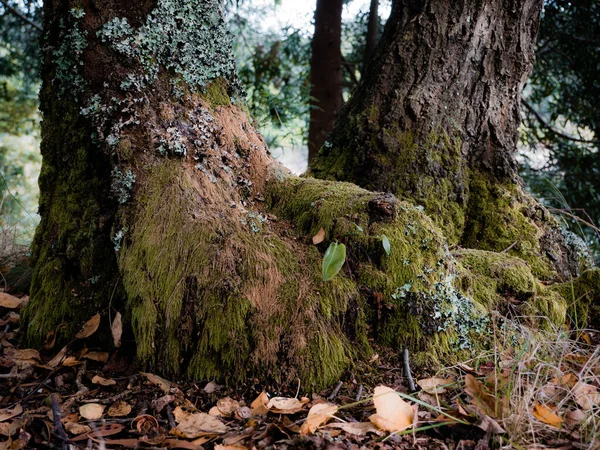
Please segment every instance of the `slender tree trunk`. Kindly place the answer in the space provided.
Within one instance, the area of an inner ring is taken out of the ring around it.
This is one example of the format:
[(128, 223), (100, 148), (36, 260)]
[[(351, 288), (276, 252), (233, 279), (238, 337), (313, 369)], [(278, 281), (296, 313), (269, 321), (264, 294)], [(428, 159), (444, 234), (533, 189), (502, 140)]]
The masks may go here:
[(342, 73), (341, 38), (342, 14), (343, 0), (317, 0), (315, 15), (315, 30), (312, 43), (312, 52), (310, 78), (311, 88), (311, 106), (308, 141), (309, 155), (309, 161), (313, 159), (333, 128), (343, 104), (342, 91), (343, 78)]
[(379, 13), (378, 15), (379, 0), (371, 0), (370, 5), (366, 37), (364, 60), (362, 73), (363, 71), (363, 74), (368, 66), (368, 62), (372, 55), (378, 42), (379, 28)]
[(434, 0), (395, 0), (381, 43), (357, 92), (345, 106), (330, 138), (319, 155), (311, 164), (311, 173), (318, 177), (352, 181), (368, 189), (388, 191), (422, 205), (446, 234), (450, 243), (496, 251), (507, 250), (530, 261), (538, 275), (547, 278), (570, 276), (572, 263), (566, 255), (557, 227), (536, 202), (523, 193), (517, 174), (515, 156), (520, 120), (519, 110), (521, 90), (532, 68), (534, 44), (543, 0), (465, 0), (453, 2)]
[[(133, 341), (124, 340), (124, 351), (135, 351), (139, 365), (166, 375), (242, 382), (250, 377), (281, 381), (300, 379), (306, 388), (324, 386), (336, 380), (360, 358), (372, 355), (372, 342), (398, 349), (411, 348), (416, 364), (440, 365), (483, 351), (495, 343), (490, 331), (488, 310), (502, 307), (505, 294), (522, 300), (521, 313), (548, 316), (554, 327), (563, 324), (568, 310), (565, 298), (537, 281), (524, 261), (504, 254), (466, 250), (453, 256), (447, 252), (447, 239), (422, 210), (389, 194), (374, 193), (348, 183), (294, 177), (272, 160), (239, 102), (232, 54), (219, 0), (105, 0), (48, 0), (45, 4), (41, 106), (43, 113), (40, 221), (33, 247), (34, 272), (31, 298), (23, 312), (24, 338), (32, 346), (41, 346), (49, 333), (58, 333), (58, 343), (69, 342), (86, 319), (100, 312), (101, 322), (97, 345), (110, 346), (110, 320), (118, 310)], [(330, 280), (322, 281), (322, 263), (326, 249), (337, 241), (348, 249), (342, 270)], [(444, 135), (431, 141), (428, 154), (442, 171), (453, 139)], [(432, 182), (433, 166), (423, 164), (423, 177)], [(324, 241), (313, 245), (312, 237), (318, 234)], [(368, 116), (377, 119), (379, 112), (368, 110)]]

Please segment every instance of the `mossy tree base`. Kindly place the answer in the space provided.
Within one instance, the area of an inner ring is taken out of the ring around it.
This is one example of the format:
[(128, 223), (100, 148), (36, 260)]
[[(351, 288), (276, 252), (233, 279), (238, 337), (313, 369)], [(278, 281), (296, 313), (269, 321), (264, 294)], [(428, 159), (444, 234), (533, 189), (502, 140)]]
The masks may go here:
[[(418, 364), (441, 365), (488, 348), (494, 342), (488, 331), (489, 313), (511, 295), (520, 300), (522, 313), (547, 316), (551, 326), (564, 326), (573, 304), (566, 299), (567, 285), (548, 289), (538, 281), (548, 267), (539, 256), (537, 227), (499, 228), (495, 250), (524, 235), (522, 259), (489, 251), (449, 251), (460, 233), (447, 231), (454, 213), (442, 220), (418, 205), (348, 183), (294, 177), (270, 158), (263, 140), (254, 130), (236, 95), (230, 48), (211, 48), (211, 36), (197, 36), (198, 29), (224, 33), (218, 0), (159, 0), (156, 5), (138, 1), (115, 17), (116, 9), (84, 1), (60, 0), (46, 5), (47, 51), (44, 68), (41, 196), (42, 221), (33, 245), (35, 266), (31, 297), (23, 315), (25, 341), (40, 347), (48, 333), (59, 330), (58, 343), (68, 340), (91, 315), (100, 312), (108, 347), (109, 319), (116, 310), (122, 312), (126, 329), (133, 333), (138, 364), (161, 374), (238, 382), (253, 377), (291, 381), (299, 378), (306, 388), (325, 386), (335, 381), (360, 358), (370, 356), (372, 341), (398, 350), (409, 348)], [(349, 249), (343, 270), (328, 282), (321, 280), (321, 262), (327, 246), (336, 239)], [(491, 199), (485, 211), (536, 220), (521, 203), (517, 206), (487, 183), (478, 190)], [(432, 135), (428, 149), (459, 153), (452, 138)], [(583, 303), (596, 299), (579, 288), (595, 282), (593, 277), (574, 283), (569, 291), (584, 292)], [(486, 235), (493, 223), (482, 229), (471, 228), (470, 239), (492, 242)], [(475, 203), (468, 209), (456, 208), (466, 224), (479, 211)], [(323, 227), (326, 240), (314, 246), (310, 239)], [(176, 36), (181, 46), (165, 40), (165, 35)], [(201, 43), (199, 53), (185, 43)], [(384, 235), (390, 244), (389, 254), (383, 246)], [(169, 11), (184, 11), (175, 20)]]

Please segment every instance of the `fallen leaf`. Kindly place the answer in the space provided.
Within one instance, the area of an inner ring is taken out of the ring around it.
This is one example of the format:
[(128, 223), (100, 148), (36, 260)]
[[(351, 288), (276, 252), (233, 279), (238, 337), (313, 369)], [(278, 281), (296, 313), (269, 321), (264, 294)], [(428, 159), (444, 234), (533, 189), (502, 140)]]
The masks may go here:
[(111, 379), (104, 378), (98, 375), (97, 375), (92, 378), (92, 383), (94, 384), (98, 384), (103, 386), (107, 386), (116, 385), (117, 383), (115, 380)]
[(495, 396), (486, 391), (482, 383), (477, 380), (473, 375), (467, 374), (465, 377), (465, 392), (472, 398), (471, 403), (480, 410), (483, 414), (488, 415), (493, 418), (502, 417), (504, 413), (503, 402), (497, 400)]
[(89, 351), (89, 352), (84, 353), (83, 358), (99, 362), (103, 362), (104, 363), (108, 362), (109, 357), (109, 353), (107, 352)]
[(227, 432), (227, 426), (224, 424), (217, 418), (205, 413), (194, 413), (182, 420), (177, 426), (175, 430), (177, 435), (189, 439), (193, 439), (203, 435), (212, 434), (219, 435)]
[(25, 304), (23, 300), (6, 293), (0, 292), (0, 306), (9, 309), (15, 309), (19, 308)]
[(570, 389), (573, 388), (578, 381), (577, 376), (576, 376), (572, 373), (568, 373), (559, 378), (557, 377), (556, 377), (551, 380), (551, 383), (553, 383), (556, 385)]
[(256, 416), (265, 415), (268, 413), (269, 409), (267, 406), (270, 400), (266, 392), (264, 391), (251, 403), (252, 415)]
[(76, 339), (84, 339), (89, 337), (96, 332), (99, 326), (101, 317), (100, 314), (96, 314), (89, 320), (85, 323), (81, 329), (75, 336)]
[(312, 434), (322, 425), (329, 421), (338, 410), (338, 406), (328, 403), (320, 403), (312, 406), (308, 413), (307, 418), (301, 427), (300, 432), (303, 435)]
[(534, 406), (532, 411), (535, 418), (540, 421), (546, 424), (559, 428), (563, 422), (563, 419), (558, 416), (555, 412), (555, 408), (551, 408), (545, 405), (535, 402)]
[(574, 410), (568, 410), (564, 415), (564, 419), (566, 424), (570, 427), (574, 427), (578, 425), (586, 418), (586, 414), (580, 409), (576, 409)]
[(90, 403), (83, 405), (79, 408), (79, 412), (81, 416), (89, 420), (96, 420), (101, 418), (106, 406), (95, 403)]
[(323, 227), (321, 227), (317, 234), (313, 236), (312, 241), (314, 245), (317, 245), (324, 241), (325, 237), (325, 231)]
[(122, 401), (118, 401), (109, 407), (107, 412), (108, 416), (113, 417), (122, 417), (126, 416), (130, 414), (132, 410), (132, 406), (126, 402)]
[(373, 403), (375, 404), (376, 413), (370, 416), (369, 420), (379, 428), (385, 431), (396, 432), (407, 428), (411, 426), (413, 422), (414, 412), (411, 406), (400, 397), (397, 392), (390, 388), (385, 386), (377, 386), (374, 391)]
[(0, 435), (8, 437), (15, 435), (25, 424), (25, 420), (21, 419), (16, 419), (8, 422), (4, 422), (0, 423)]
[(230, 398), (231, 397), (226, 397), (218, 400), (217, 405), (213, 408), (216, 408), (216, 411), (211, 410), (214, 414), (208, 413), (212, 415), (227, 417), (231, 417), (241, 406), (239, 402)]
[(23, 412), (23, 408), (20, 404), (16, 404), (13, 409), (0, 409), (0, 422), (3, 422), (19, 415)]
[(247, 448), (246, 446), (236, 445), (224, 445), (218, 444), (214, 446), (214, 450), (246, 450)]
[(131, 423), (131, 427), (136, 429), (139, 433), (144, 434), (155, 434), (159, 429), (159, 425), (157, 420), (154, 416), (147, 414), (143, 414), (133, 419)]
[(156, 385), (164, 391), (162, 392), (168, 393), (170, 393), (169, 392), (171, 388), (171, 382), (168, 381), (154, 374), (141, 372), (141, 374), (145, 377), (152, 383)]
[(153, 410), (157, 413), (160, 413), (164, 408), (167, 405), (175, 400), (175, 396), (173, 395), (166, 395), (154, 400), (153, 400), (151, 405)]
[(5, 349), (4, 354), (8, 357), (12, 359), (19, 368), (23, 368), (40, 363), (40, 356), (38, 351), (34, 349), (22, 349), (22, 350), (13, 347)]
[(597, 388), (591, 385), (581, 382), (577, 382), (573, 388), (572, 391), (576, 401), (579, 405), (586, 410), (589, 410), (596, 406), (600, 404), (600, 392), (598, 392)]
[(65, 359), (67, 351), (67, 346), (64, 346), (52, 360), (48, 362), (48, 365), (52, 367), (56, 367)]
[(83, 424), (81, 424), (74, 422), (68, 422), (64, 424), (64, 428), (70, 433), (74, 435), (79, 435), (84, 433), (88, 434), (91, 430), (92, 429), (88, 426)]
[(294, 414), (304, 409), (304, 405), (308, 403), (309, 399), (305, 399), (299, 400), (295, 398), (277, 397), (273, 397), (266, 406), (269, 411), (274, 413), (281, 414)]
[(120, 312), (117, 312), (112, 324), (111, 325), (111, 331), (113, 338), (114, 346), (118, 349), (121, 345), (122, 329), (122, 316)]
[(62, 363), (62, 366), (67, 367), (74, 367), (82, 364), (82, 362), (74, 356), (69, 356), (64, 359)]
[(487, 415), (483, 415), (477, 424), (477, 428), (478, 427), (487, 433), (492, 434), (502, 434), (507, 432), (493, 419)]
[(206, 393), (210, 394), (215, 392), (219, 390), (222, 387), (213, 381), (210, 381), (203, 389)]
[(347, 433), (354, 435), (361, 436), (367, 435), (368, 433), (372, 433), (378, 435), (383, 435), (384, 433), (376, 427), (373, 423), (369, 422), (352, 422), (348, 423), (331, 423), (326, 425), (326, 428), (337, 428), (342, 430)]
[(125, 429), (125, 425), (118, 424), (112, 423), (114, 424), (108, 424), (97, 426), (94, 431), (79, 435), (71, 439), (71, 440), (75, 442), (77, 441), (86, 440), (90, 438), (94, 439), (113, 435), (119, 433)]
[(453, 383), (453, 380), (445, 378), (432, 377), (426, 379), (418, 380), (417, 383), (426, 393), (431, 394), (443, 394), (447, 392), (447, 386)]

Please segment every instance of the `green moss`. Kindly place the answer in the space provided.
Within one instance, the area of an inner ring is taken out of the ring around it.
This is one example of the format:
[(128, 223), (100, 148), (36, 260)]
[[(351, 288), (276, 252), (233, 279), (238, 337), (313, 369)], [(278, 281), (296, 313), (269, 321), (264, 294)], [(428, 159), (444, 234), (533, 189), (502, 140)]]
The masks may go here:
[(547, 255), (542, 252), (540, 245), (540, 240), (543, 235), (543, 231), (527, 213), (527, 209), (532, 208), (531, 199), (516, 185), (495, 183), (482, 174), (473, 173), (470, 184), (469, 204), (465, 229), (461, 242), (464, 247), (481, 249), (496, 252), (508, 251), (511, 255), (517, 256), (529, 263), (535, 276), (544, 280), (550, 280), (556, 275), (552, 264)]
[(465, 269), (461, 281), (461, 288), (475, 299), (479, 303), (484, 305), (490, 310), (496, 310), (505, 315), (509, 312), (509, 305), (513, 305), (520, 315), (527, 318), (531, 323), (540, 328), (560, 327), (564, 324), (567, 316), (567, 304), (563, 298), (539, 282), (532, 272), (530, 265), (522, 259), (503, 253), (469, 249), (463, 249), (452, 252)]
[(566, 300), (568, 307), (568, 313), (569, 317), (577, 329), (588, 327), (592, 327), (596, 329), (600, 326), (600, 269), (592, 269), (586, 271), (576, 278), (570, 281), (553, 285), (549, 288)]
[(208, 101), (210, 105), (214, 107), (219, 106), (226, 106), (232, 104), (228, 92), (228, 84), (226, 80), (218, 78), (211, 82), (204, 88), (203, 97)]

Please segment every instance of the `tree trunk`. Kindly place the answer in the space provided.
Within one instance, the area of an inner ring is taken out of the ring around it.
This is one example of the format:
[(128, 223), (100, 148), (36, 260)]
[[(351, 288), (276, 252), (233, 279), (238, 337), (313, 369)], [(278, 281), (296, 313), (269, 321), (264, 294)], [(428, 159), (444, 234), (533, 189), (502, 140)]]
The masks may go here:
[(393, 192), (398, 196), (423, 206), (425, 210), (444, 231), (450, 244), (495, 251), (506, 250), (527, 260), (533, 267), (535, 273), (545, 279), (568, 279), (576, 265), (568, 255), (556, 224), (539, 204), (524, 193), (517, 173), (515, 156), (520, 120), (520, 93), (533, 64), (533, 51), (543, 0), (465, 0), (456, 2), (396, 0), (380, 44), (358, 91), (345, 106), (330, 138), (310, 167), (311, 174), (317, 177), (351, 181), (367, 189)]
[(364, 59), (362, 73), (364, 73), (368, 66), (368, 62), (372, 55), (377, 44), (379, 31), (379, 16), (378, 12), (379, 0), (371, 0), (370, 5), (367, 28)]
[(312, 42), (312, 52), (310, 78), (311, 88), (311, 104), (308, 141), (309, 161), (315, 156), (331, 132), (338, 117), (343, 104), (342, 89), (343, 78), (342, 71), (341, 38), (343, 0), (317, 0), (315, 15), (315, 30)]
[[(98, 346), (110, 345), (110, 318), (121, 311), (124, 325), (133, 340), (125, 339), (123, 351), (134, 350), (140, 365), (168, 376), (186, 375), (197, 379), (216, 378), (236, 383), (255, 376), (262, 380), (288, 381), (300, 378), (306, 388), (321, 387), (338, 380), (358, 359), (372, 355), (372, 344), (412, 349), (415, 364), (444, 365), (493, 346), (489, 309), (506, 310), (505, 294), (521, 299), (518, 313), (547, 316), (554, 327), (565, 323), (568, 303), (559, 292), (540, 284), (523, 261), (504, 254), (466, 250), (451, 256), (444, 235), (420, 209), (389, 194), (374, 193), (348, 183), (294, 177), (269, 157), (263, 140), (252, 127), (237, 95), (232, 53), (218, 0), (141, 0), (125, 2), (114, 0), (49, 0), (45, 3), (43, 81), (41, 96), (43, 169), (40, 178), (42, 219), (32, 249), (35, 266), (31, 298), (23, 312), (24, 340), (40, 347), (49, 333), (58, 333), (58, 342), (69, 342), (80, 326), (96, 312), (102, 315)], [(348, 248), (345, 263), (338, 275), (325, 282), (320, 275), (325, 249), (337, 240)], [(444, 135), (430, 144), (429, 155), (445, 159), (453, 139)], [(313, 245), (312, 236), (324, 233), (324, 241)], [(424, 177), (431, 177), (432, 167), (424, 166)], [(588, 281), (576, 287), (588, 291)]]

